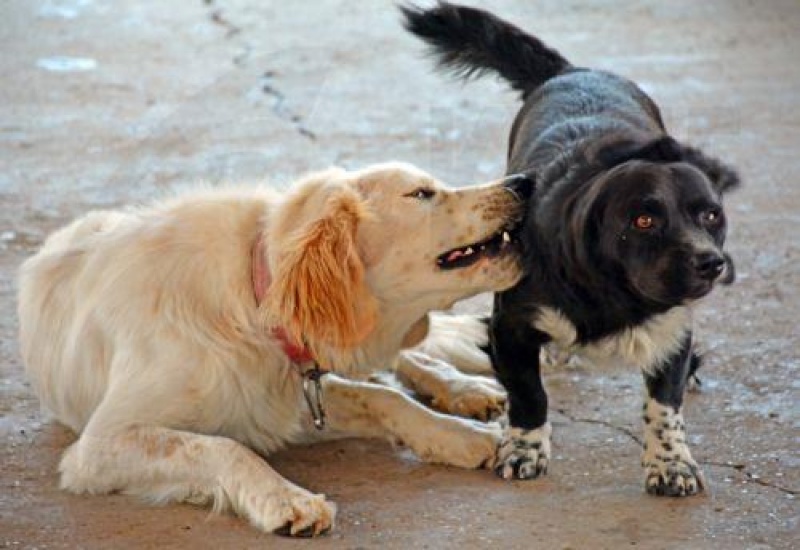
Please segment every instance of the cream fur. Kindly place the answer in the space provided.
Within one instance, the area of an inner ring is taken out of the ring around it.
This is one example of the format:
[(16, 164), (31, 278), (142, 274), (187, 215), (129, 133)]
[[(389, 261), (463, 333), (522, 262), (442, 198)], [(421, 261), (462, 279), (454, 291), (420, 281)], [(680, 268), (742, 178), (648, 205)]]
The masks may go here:
[(637, 327), (624, 330), (589, 345), (580, 345), (576, 342), (577, 331), (570, 321), (557, 310), (550, 308), (542, 308), (534, 323), (536, 328), (550, 335), (557, 346), (566, 351), (575, 353), (601, 365), (610, 361), (620, 361), (624, 364), (638, 366), (647, 372), (651, 372), (679, 348), (682, 338), (691, 325), (691, 310), (686, 306), (671, 309), (664, 313), (656, 316)]
[(488, 346), (489, 342), (487, 326), (475, 315), (457, 315), (438, 313), (430, 313), (430, 335), (415, 349), (429, 356), (442, 359), (456, 366), (460, 372), (493, 376), (494, 373), (489, 356), (480, 348)]
[[(118, 490), (158, 501), (185, 501), (232, 509), (267, 532), (288, 525), (290, 532), (316, 534), (331, 528), (336, 508), (321, 495), (314, 495), (284, 479), (260, 457), (290, 444), (351, 435), (403, 440), (425, 460), (475, 468), (492, 460), (500, 433), (494, 428), (430, 411), (393, 389), (357, 380), (390, 366), (409, 332), (430, 310), (444, 308), (469, 295), (508, 288), (520, 277), (515, 258), (484, 259), (470, 268), (442, 271), (434, 263), (440, 253), (489, 237), (518, 212), (519, 204), (497, 183), (453, 191), (412, 166), (388, 163), (353, 172), (333, 169), (301, 179), (284, 195), (260, 187), (197, 191), (147, 208), (91, 213), (57, 232), (21, 267), (19, 301), (21, 349), (27, 371), (45, 408), (81, 436), (65, 453), (60, 466), (62, 487), (73, 492), (103, 493)], [(270, 331), (275, 325), (305, 339), (323, 368), (336, 372), (324, 378), (330, 427), (322, 433), (313, 430), (302, 394), (298, 366), (290, 363)], [(256, 304), (251, 277), (253, 256), (264, 257), (273, 280), (262, 303)], [(410, 196), (420, 186), (437, 192), (428, 201)]]

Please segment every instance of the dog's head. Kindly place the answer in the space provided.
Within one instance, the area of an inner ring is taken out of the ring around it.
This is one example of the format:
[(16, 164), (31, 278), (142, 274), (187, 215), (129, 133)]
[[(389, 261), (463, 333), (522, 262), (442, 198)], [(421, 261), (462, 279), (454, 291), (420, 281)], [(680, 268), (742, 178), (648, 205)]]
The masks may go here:
[(391, 163), (350, 172), (334, 168), (311, 176), (292, 189), (268, 229), (268, 253), (272, 278), (267, 301), (274, 315), (295, 339), (350, 349), (365, 340), (383, 316), (417, 315), (413, 322), (432, 309), (449, 306), (455, 301), (483, 291), (506, 289), (520, 278), (519, 258), (511, 236), (524, 210), (524, 196), (530, 193), (530, 182), (523, 178), (459, 190), (448, 188), (424, 172), (407, 164)]
[(645, 301), (667, 307), (683, 304), (705, 296), (717, 281), (732, 282), (733, 264), (723, 248), (726, 232), (726, 218), (722, 203), (722, 194), (738, 185), (738, 177), (732, 169), (696, 149), (683, 146), (668, 136), (645, 143), (619, 143), (598, 150), (594, 164), (601, 170), (587, 189), (575, 198), (570, 234), (573, 240), (569, 248), (579, 256), (592, 256), (592, 262), (578, 262), (584, 265), (597, 265)]

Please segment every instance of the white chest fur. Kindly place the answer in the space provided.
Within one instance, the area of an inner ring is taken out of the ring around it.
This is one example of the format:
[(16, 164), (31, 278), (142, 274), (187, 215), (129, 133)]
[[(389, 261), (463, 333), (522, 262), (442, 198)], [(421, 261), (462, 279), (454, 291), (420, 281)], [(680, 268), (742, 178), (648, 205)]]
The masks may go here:
[(627, 328), (584, 346), (577, 342), (577, 329), (559, 310), (545, 307), (540, 309), (540, 313), (532, 323), (535, 328), (550, 335), (556, 345), (566, 351), (583, 357), (595, 363), (606, 364), (612, 361), (619, 361), (627, 365), (636, 366), (647, 372), (651, 372), (667, 358), (678, 350), (685, 334), (691, 327), (691, 310), (687, 307), (676, 307), (662, 314), (653, 317), (644, 323), (635, 327)]

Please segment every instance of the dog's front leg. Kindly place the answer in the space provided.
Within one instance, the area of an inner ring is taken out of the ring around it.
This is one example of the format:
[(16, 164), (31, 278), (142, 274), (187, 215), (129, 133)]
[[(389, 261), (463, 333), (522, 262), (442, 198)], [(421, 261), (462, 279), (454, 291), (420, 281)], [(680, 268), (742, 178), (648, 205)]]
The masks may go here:
[(687, 445), (684, 419), (682, 415), (682, 403), (689, 373), (690, 360), (692, 356), (692, 342), (691, 333), (687, 333), (680, 350), (662, 364), (644, 372), (647, 395), (643, 410), (644, 432), (644, 446), (642, 462), (646, 475), (646, 491), (651, 494), (673, 496), (689, 496), (703, 491), (705, 483), (703, 476)]
[(334, 522), (335, 506), (326, 501), (324, 495), (315, 495), (287, 481), (251, 450), (231, 439), (157, 427), (133, 426), (111, 430), (94, 428), (90, 425), (85, 433), (65, 452), (60, 465), (62, 488), (77, 493), (104, 493), (119, 491), (140, 496), (155, 502), (186, 502), (198, 504), (211, 504), (217, 510), (231, 508), (260, 529), (298, 536), (313, 536), (329, 530)]
[(353, 381), (330, 374), (322, 378), (329, 425), (334, 437), (380, 437), (408, 446), (424, 461), (468, 468), (491, 466), (500, 437), (499, 426), (437, 413), (418, 403), (396, 389), (373, 383)]
[(483, 376), (465, 374), (450, 364), (417, 351), (404, 351), (398, 356), (395, 372), (401, 382), (422, 397), (430, 399), (433, 407), (446, 413), (483, 420), (489, 420), (497, 416), (503, 411), (506, 399), (504, 389), (496, 380)]
[(552, 430), (547, 418), (548, 399), (542, 383), (540, 372), (540, 348), (547, 339), (546, 335), (531, 328), (529, 322), (500, 314), (492, 319), (490, 335), (493, 365), (498, 379), (508, 392), (507, 405), (507, 416), (500, 421), (503, 426), (503, 439), (499, 448), (495, 470), (496, 474), (505, 479), (531, 479), (547, 473), (551, 452), (550, 438)]

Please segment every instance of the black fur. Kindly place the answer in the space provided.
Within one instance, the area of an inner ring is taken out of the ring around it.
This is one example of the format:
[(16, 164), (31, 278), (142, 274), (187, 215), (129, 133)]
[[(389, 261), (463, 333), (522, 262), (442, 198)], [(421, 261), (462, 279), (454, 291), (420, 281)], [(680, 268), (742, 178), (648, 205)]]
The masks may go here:
[[(507, 173), (528, 173), (536, 183), (522, 235), (527, 275), (514, 289), (496, 295), (490, 327), (491, 353), (497, 376), (509, 392), (509, 427), (533, 431), (547, 422), (547, 398), (540, 376), (539, 354), (541, 347), (555, 337), (535, 326), (545, 308), (558, 311), (576, 328), (576, 345), (586, 346), (645, 324), (706, 295), (716, 282), (733, 280), (733, 264), (722, 249), (727, 227), (720, 197), (740, 183), (734, 169), (668, 136), (657, 105), (632, 82), (612, 73), (575, 67), (537, 39), (482, 10), (440, 3), (432, 9), (402, 8), (407, 29), (427, 42), (443, 66), (467, 77), (494, 70), (523, 95), (523, 104), (510, 130)], [(655, 364), (642, 364), (649, 398), (679, 414), (687, 378), (696, 372), (700, 359), (692, 347), (691, 326), (680, 326), (672, 336), (679, 345), (665, 350)], [(702, 488), (702, 479), (692, 479), (697, 470), (686, 448), (686, 464), (672, 464), (648, 461), (648, 491), (658, 494), (689, 494)], [(547, 468), (524, 468), (524, 443), (517, 444), (520, 453), (501, 460), (498, 472), (507, 477), (535, 477)], [(683, 427), (679, 417), (673, 424)]]
[(438, 8), (427, 11), (409, 6), (399, 8), (405, 17), (405, 28), (430, 44), (439, 58), (441, 66), (457, 75), (465, 77), (479, 76), (489, 71), (494, 71), (502, 75), (513, 87), (524, 95), (545, 81), (568, 67), (568, 62), (557, 52), (546, 47), (542, 42), (511, 25), (502, 23), (502, 27), (497, 27), (495, 20), (486, 18), (485, 13), (480, 10), (440, 3)]

